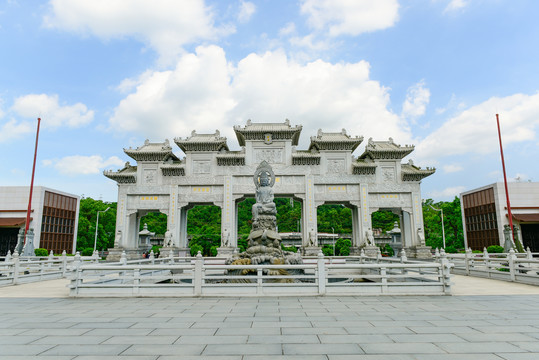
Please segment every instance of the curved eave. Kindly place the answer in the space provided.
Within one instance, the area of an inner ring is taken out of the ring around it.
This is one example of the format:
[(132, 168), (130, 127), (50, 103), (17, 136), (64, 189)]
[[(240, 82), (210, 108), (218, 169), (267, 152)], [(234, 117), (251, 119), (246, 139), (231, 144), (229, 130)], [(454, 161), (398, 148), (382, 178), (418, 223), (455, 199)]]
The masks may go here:
[(154, 151), (150, 152), (130, 149), (124, 149), (124, 153), (132, 158), (137, 161), (163, 161), (169, 158), (171, 158), (175, 160), (179, 160), (172, 152), (167, 150), (158, 152)]
[(425, 178), (435, 173), (435, 169), (430, 169), (426, 170), (422, 169), (417, 169), (413, 171), (410, 171), (402, 170), (401, 174), (402, 178), (402, 181), (420, 181)]
[(103, 175), (110, 179), (115, 181), (120, 184), (135, 183), (136, 183), (136, 173), (132, 172), (126, 174), (126, 173), (117, 172), (111, 171), (105, 171), (104, 170)]
[(185, 176), (185, 169), (183, 165), (162, 165), (161, 167), (161, 171), (163, 176)]
[(320, 158), (321, 160), (320, 154), (316, 153), (305, 152), (303, 153), (299, 152), (297, 153), (293, 153), (292, 156), (292, 165), (320, 165)]
[(288, 140), (292, 140), (292, 145), (297, 146), (299, 142), (299, 138), (301, 133), (302, 127), (298, 127), (290, 129), (269, 130), (247, 129), (242, 129), (238, 127), (234, 127), (237, 139), (240, 146), (245, 146), (246, 140), (257, 140), (261, 141), (265, 140), (265, 135), (269, 133), (272, 134), (272, 140), (275, 141)]
[(224, 153), (222, 154), (218, 154), (216, 157), (218, 167), (219, 166), (244, 166), (245, 164), (245, 154), (239, 153)]
[(228, 146), (226, 142), (226, 138), (221, 141), (206, 141), (208, 142), (183, 140), (179, 138), (174, 139), (174, 141), (181, 150), (185, 152), (192, 152), (215, 151), (220, 151), (223, 149), (227, 151), (229, 150)]
[(354, 151), (361, 143), (363, 139), (354, 139), (338, 141), (322, 141), (312, 138), (310, 143), (309, 150), (314, 148), (319, 151), (328, 150), (335, 150)]
[(409, 149), (387, 151), (367, 149), (360, 157), (362, 159), (369, 157), (372, 159), (387, 160), (400, 160), (408, 155), (413, 152), (414, 148)]
[(376, 172), (377, 165), (376, 164), (358, 163), (354, 163), (353, 166), (352, 170), (353, 174), (360, 175), (374, 175)]

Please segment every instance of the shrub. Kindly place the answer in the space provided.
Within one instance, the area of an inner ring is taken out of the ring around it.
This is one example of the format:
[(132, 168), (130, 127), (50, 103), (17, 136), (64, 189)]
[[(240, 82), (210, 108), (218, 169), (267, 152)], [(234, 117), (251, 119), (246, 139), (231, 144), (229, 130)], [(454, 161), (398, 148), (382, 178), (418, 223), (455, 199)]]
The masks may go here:
[(217, 248), (219, 247), (216, 246), (212, 246), (210, 249), (210, 254), (212, 257), (216, 257), (218, 252)]
[(344, 256), (348, 256), (350, 253), (350, 248), (352, 244), (350, 239), (344, 239), (340, 239), (339, 238), (335, 244), (336, 255)]
[(154, 254), (155, 255), (156, 255), (160, 253), (160, 250), (161, 246), (155, 245), (153, 245), (151, 249), (152, 252), (153, 250)]
[(382, 254), (390, 257), (394, 255), (394, 249), (388, 244), (384, 244), (386, 245), (382, 247), (381, 245), (380, 250)]
[(48, 256), (48, 254), (47, 249), (41, 248), (36, 248), (34, 251), (35, 255), (40, 257), (44, 257)]
[(190, 246), (190, 253), (193, 257), (197, 255), (199, 251), (202, 253), (204, 249), (203, 248), (201, 245), (197, 244), (194, 244)]
[(447, 253), (457, 253), (457, 249), (455, 247), (450, 245), (451, 246), (446, 246), (445, 251)]
[(496, 245), (492, 245), (488, 247), (487, 250), (488, 253), (502, 253), (504, 252), (504, 248), (502, 246)]
[(89, 248), (84, 248), (81, 253), (82, 256), (92, 256), (93, 254), (93, 250), (94, 252), (93, 248), (87, 247)]
[(296, 253), (297, 252), (297, 248), (294, 246), (285, 246), (282, 244), (281, 243), (281, 247), (283, 251), (287, 251)]
[(331, 245), (325, 245), (322, 247), (322, 251), (324, 255), (325, 256), (333, 256), (333, 246)]

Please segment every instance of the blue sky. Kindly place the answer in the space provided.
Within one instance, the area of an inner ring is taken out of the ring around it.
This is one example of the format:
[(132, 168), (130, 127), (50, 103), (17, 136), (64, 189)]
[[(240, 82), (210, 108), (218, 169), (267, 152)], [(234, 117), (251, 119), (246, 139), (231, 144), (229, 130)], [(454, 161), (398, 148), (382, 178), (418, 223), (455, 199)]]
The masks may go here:
[[(392, 137), (396, 143), (416, 145), (416, 150), (409, 156), (417, 166), (438, 168), (436, 174), (422, 181), (423, 197), (449, 201), (460, 192), (501, 180), (502, 176), (496, 128), (495, 113), (500, 114), (508, 176), (514, 181), (539, 181), (537, 128), (539, 123), (539, 23), (539, 2), (532, 0), (376, 0), (240, 0), (220, 1), (184, 0), (75, 0), (27, 1), (9, 0), (0, 2), (0, 185), (29, 185), (38, 115), (42, 118), (35, 184), (115, 202), (117, 185), (102, 175), (103, 170), (120, 168), (129, 160), (122, 148), (141, 146), (146, 138), (154, 142), (188, 136), (193, 129), (209, 133), (219, 129), (233, 149), (239, 148), (231, 127), (251, 119), (256, 122), (281, 122), (288, 117), (293, 125), (303, 124), (299, 148), (304, 150), (317, 130), (338, 131), (345, 127), (349, 134), (382, 140)], [(363, 145), (354, 154), (360, 156)]]

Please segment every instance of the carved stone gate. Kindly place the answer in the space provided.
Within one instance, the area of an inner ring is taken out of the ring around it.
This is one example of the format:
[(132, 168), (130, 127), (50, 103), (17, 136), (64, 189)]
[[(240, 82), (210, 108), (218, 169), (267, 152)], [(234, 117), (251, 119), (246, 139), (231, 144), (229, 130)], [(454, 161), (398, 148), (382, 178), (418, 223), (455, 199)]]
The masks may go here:
[(411, 162), (401, 163), (402, 159), (414, 150), (413, 146), (396, 145), (391, 138), (387, 141), (375, 141), (369, 139), (363, 154), (356, 158), (351, 154), (363, 142), (363, 137), (351, 137), (343, 130), (337, 133), (319, 131), (311, 140), (308, 150), (296, 150), (302, 126), (291, 126), (288, 120), (283, 123), (253, 123), (249, 120), (245, 126), (235, 126), (234, 129), (241, 151), (230, 151), (225, 138), (217, 131), (213, 134), (199, 134), (193, 131), (189, 137), (173, 139), (186, 156), (180, 159), (173, 152), (168, 140), (162, 143), (151, 143), (147, 140), (143, 145), (135, 149), (124, 149), (125, 153), (137, 162), (136, 167), (127, 163), (122, 170), (104, 172), (105, 176), (117, 182), (119, 186), (115, 249), (111, 252), (126, 250), (134, 255), (138, 249), (138, 230), (141, 215), (148, 211), (160, 211), (168, 215), (167, 238), (171, 249), (182, 250), (187, 249), (187, 211), (195, 205), (210, 204), (219, 206), (222, 211), (222, 244), (232, 248), (237, 247), (237, 223), (238, 203), (246, 197), (254, 196), (253, 174), (259, 163), (264, 160), (271, 164), (276, 176), (274, 191), (276, 197), (292, 197), (302, 202), (302, 245), (308, 246), (317, 230), (317, 207), (324, 204), (342, 204), (352, 209), (353, 238), (353, 250), (357, 251), (365, 242), (365, 232), (371, 228), (371, 214), (380, 209), (390, 209), (401, 217), (403, 245), (411, 254), (424, 245), (420, 183), (422, 179), (434, 173), (435, 169), (417, 167)]

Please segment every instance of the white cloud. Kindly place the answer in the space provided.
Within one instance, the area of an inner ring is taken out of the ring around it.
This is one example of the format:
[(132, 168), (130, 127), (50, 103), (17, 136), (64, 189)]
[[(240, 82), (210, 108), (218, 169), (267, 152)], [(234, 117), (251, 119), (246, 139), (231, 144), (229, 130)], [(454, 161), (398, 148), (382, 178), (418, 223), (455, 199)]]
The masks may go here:
[(16, 139), (27, 133), (32, 132), (32, 126), (27, 122), (17, 122), (14, 118), (4, 123), (0, 123), (0, 143), (11, 141)]
[(225, 58), (224, 50), (216, 46), (198, 47), (195, 54), (187, 54), (182, 56), (173, 70), (148, 72), (138, 79), (138, 84), (135, 92), (123, 99), (115, 110), (110, 122), (113, 128), (123, 131), (135, 131), (149, 137), (159, 138), (181, 136), (186, 136), (195, 128), (201, 131), (213, 131), (225, 124), (225, 116), (235, 105), (231, 92), (230, 81), (230, 70)]
[(109, 157), (107, 160), (98, 155), (85, 156), (77, 155), (73, 156), (69, 156), (59, 159), (47, 159), (42, 162), (44, 166), (52, 166), (62, 174), (71, 176), (78, 175), (99, 174), (104, 169), (114, 166), (121, 167), (124, 163), (122, 160), (115, 156)]
[(33, 118), (42, 117), (41, 125), (44, 127), (58, 127), (62, 126), (77, 127), (85, 125), (93, 120), (94, 112), (81, 103), (77, 103), (73, 105), (60, 105), (58, 95), (36, 94), (31, 94), (16, 98), (11, 109), (14, 113), (22, 117), (29, 118)]
[[(110, 121), (112, 128), (122, 131), (134, 131), (154, 139), (188, 136), (193, 128), (200, 132), (213, 132), (216, 128), (231, 139), (235, 139), (232, 129), (233, 124), (244, 124), (249, 117), (255, 122), (281, 122), (288, 117), (293, 124), (304, 124), (302, 145), (306, 146), (310, 137), (320, 128), (326, 131), (339, 131), (345, 127), (349, 134), (385, 139), (391, 136), (397, 141), (405, 143), (411, 139), (410, 131), (403, 120), (389, 110), (389, 96), (387, 90), (378, 82), (369, 79), (369, 65), (366, 61), (333, 64), (319, 60), (305, 64), (292, 61), (281, 51), (267, 52), (263, 55), (251, 54), (243, 59), (235, 66), (227, 61), (223, 50), (216, 46), (198, 47), (196, 53), (182, 56), (175, 69), (168, 71), (155, 71), (139, 80), (136, 90), (120, 102)], [(233, 147), (236, 141), (229, 141)]]
[(430, 198), (437, 199), (452, 199), (456, 196), (459, 196), (459, 194), (466, 190), (466, 186), (457, 186), (453, 187), (449, 187), (444, 189), (440, 191), (436, 191), (436, 190), (430, 192), (426, 195)]
[(444, 13), (453, 12), (461, 10), (467, 6), (469, 5), (468, 0), (450, 0), (449, 4), (448, 4), (444, 10)]
[(182, 46), (203, 39), (211, 39), (232, 31), (231, 29), (218, 29), (214, 27), (214, 16), (211, 9), (205, 5), (204, 0), (148, 0), (93, 0), (50, 0), (50, 13), (44, 17), (44, 23), (46, 27), (75, 32), (85, 35), (90, 34), (105, 40), (115, 38), (132, 37), (145, 43), (158, 52), (162, 61), (167, 62), (181, 52)]
[(499, 151), (498, 136), (495, 114), (499, 112), (502, 135), (502, 139), (504, 146), (519, 142), (536, 140), (535, 130), (539, 123), (539, 94), (530, 95), (522, 94), (515, 94), (504, 98), (494, 97), (480, 104), (468, 108), (446, 121), (443, 125), (420, 142), (416, 148), (416, 156), (422, 159), (430, 160), (446, 156), (468, 154), (486, 154)]
[(290, 22), (284, 27), (279, 30), (279, 35), (281, 36), (285, 36), (293, 34), (296, 30), (296, 27), (294, 23), (292, 22)]
[(426, 89), (424, 79), (407, 89), (406, 99), (403, 104), (402, 114), (404, 117), (414, 119), (425, 114), (426, 110), (426, 106), (428, 105), (430, 98), (430, 91), (427, 87)]
[(447, 164), (449, 165), (444, 165), (442, 168), (445, 173), (453, 173), (461, 171), (465, 169), (460, 165), (456, 164)]
[(241, 23), (245, 23), (249, 21), (254, 13), (256, 12), (256, 7), (252, 2), (246, 1), (241, 1), (240, 7), (240, 11), (238, 15), (238, 21)]
[(308, 24), (313, 28), (317, 30), (328, 30), (330, 36), (349, 35), (358, 35), (362, 33), (385, 29), (394, 25), (398, 19), (398, 13), (399, 5), (397, 0), (379, 0), (375, 1), (369, 0), (303, 0), (301, 7), (301, 13), (308, 16)]

